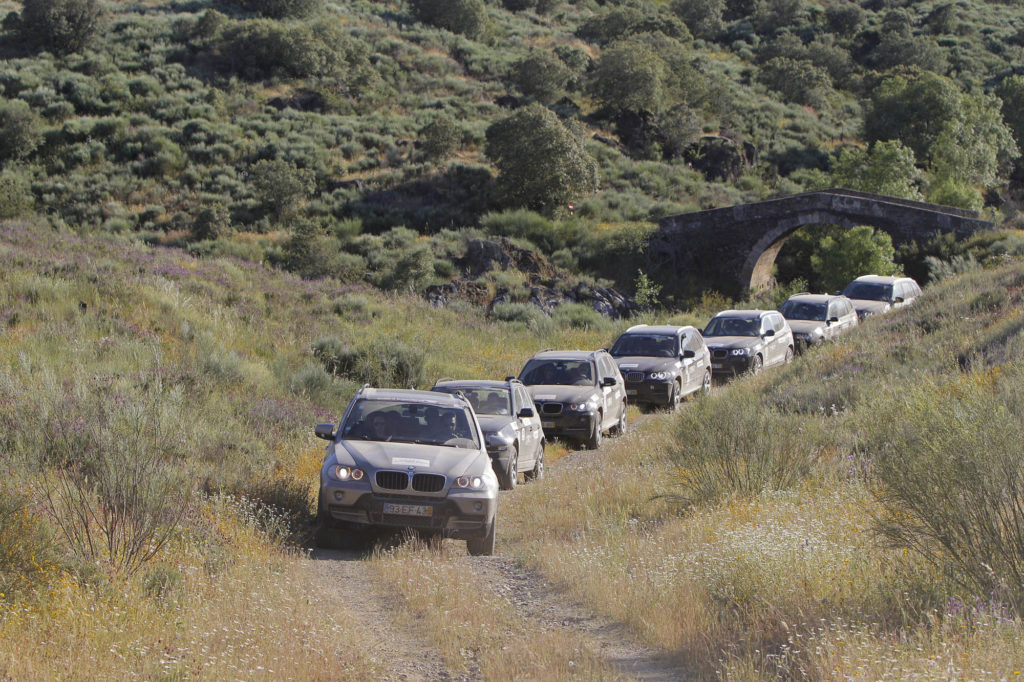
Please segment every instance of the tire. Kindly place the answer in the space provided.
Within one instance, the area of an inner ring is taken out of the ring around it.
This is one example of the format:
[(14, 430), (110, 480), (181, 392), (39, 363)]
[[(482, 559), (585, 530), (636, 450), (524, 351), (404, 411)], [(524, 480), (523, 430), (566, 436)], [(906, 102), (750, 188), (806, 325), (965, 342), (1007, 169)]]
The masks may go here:
[(624, 403), (619, 421), (614, 428), (614, 434), (617, 436), (622, 436), (626, 434), (627, 430), (627, 408)]
[(518, 481), (518, 446), (513, 446), (512, 454), (509, 460), (508, 469), (498, 474), (499, 482), (499, 486), (501, 490), (514, 490)]
[(794, 348), (791, 346), (787, 348), (787, 349), (784, 361), (784, 364), (789, 364), (793, 361), (794, 357)]
[(749, 372), (753, 375), (759, 375), (763, 367), (763, 358), (759, 355), (755, 355), (751, 364)]
[(486, 534), (480, 538), (467, 539), (467, 551), (472, 556), (489, 556), (493, 555), (495, 546), (496, 522), (496, 516), (489, 526)]
[(530, 471), (525, 473), (524, 476), (525, 480), (532, 481), (542, 480), (544, 476), (544, 447), (542, 442), (540, 452), (534, 464), (534, 468)]
[(679, 382), (674, 382), (672, 385), (672, 389), (667, 406), (670, 411), (675, 411), (679, 408), (682, 401), (681, 388)]
[(602, 417), (601, 413), (598, 413), (590, 436), (584, 441), (584, 445), (587, 449), (594, 450), (599, 449), (602, 443), (603, 436), (601, 423), (602, 421)]
[(700, 390), (700, 395), (706, 396), (710, 394), (712, 387), (713, 380), (711, 371), (709, 369), (705, 374)]

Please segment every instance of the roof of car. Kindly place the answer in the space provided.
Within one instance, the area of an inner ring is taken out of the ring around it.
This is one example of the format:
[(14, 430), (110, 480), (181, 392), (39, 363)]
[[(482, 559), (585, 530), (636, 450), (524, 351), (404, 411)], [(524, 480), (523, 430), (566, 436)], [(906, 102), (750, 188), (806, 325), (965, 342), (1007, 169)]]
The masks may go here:
[(857, 277), (855, 281), (886, 284), (891, 284), (897, 282), (895, 281), (910, 279), (910, 278), (898, 276), (883, 276), (871, 274)]
[(627, 329), (623, 334), (650, 334), (673, 335), (686, 330), (691, 330), (695, 329), (691, 326), (657, 325), (649, 325), (643, 324), (633, 326)]
[(435, 383), (434, 387), (467, 388), (477, 388), (508, 389), (511, 382), (520, 383), (516, 378), (509, 381), (493, 380), (467, 380), (441, 379)]
[(599, 353), (607, 351), (599, 350), (588, 351), (578, 350), (547, 350), (536, 353), (532, 359), (564, 359), (579, 360), (592, 359)]
[(822, 294), (800, 293), (801, 294), (795, 294), (788, 299), (788, 301), (802, 301), (818, 303), (825, 303), (831, 300), (839, 298), (846, 298), (844, 295)]
[(772, 312), (778, 312), (758, 309), (747, 309), (745, 310), (725, 310), (718, 313), (713, 317), (734, 317), (738, 318), (755, 317), (759, 317)]
[(365, 387), (359, 393), (359, 397), (376, 400), (392, 401), (417, 402), (450, 406), (464, 406), (463, 398), (454, 394), (432, 391), (425, 391), (409, 389), (377, 388)]

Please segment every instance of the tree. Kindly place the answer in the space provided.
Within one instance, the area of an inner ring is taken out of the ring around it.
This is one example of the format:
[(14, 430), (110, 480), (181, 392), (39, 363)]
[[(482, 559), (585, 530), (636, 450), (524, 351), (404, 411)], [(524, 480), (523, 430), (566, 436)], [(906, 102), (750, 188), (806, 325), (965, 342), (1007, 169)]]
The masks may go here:
[(1024, 76), (1014, 75), (1006, 78), (1002, 81), (996, 90), (996, 94), (1003, 103), (1002, 110), (1004, 121), (1011, 131), (1019, 147), (1024, 147)]
[(1001, 101), (995, 97), (982, 95), (975, 97), (964, 96), (962, 103), (962, 115), (946, 122), (930, 150), (932, 172), (936, 177), (949, 180), (958, 185), (979, 185), (986, 188), (997, 185), (999, 168), (1020, 155), (1010, 130), (1004, 123), (1000, 111)]
[(98, 0), (24, 0), (19, 31), (25, 40), (39, 48), (61, 55), (65, 55), (78, 52), (87, 47), (92, 40), (103, 28), (106, 15), (104, 5)]
[(788, 101), (821, 109), (827, 102), (827, 97), (831, 90), (831, 81), (826, 71), (808, 61), (796, 60), (785, 57), (775, 57), (760, 67), (759, 80), (771, 89), (783, 95)]
[(696, 36), (708, 40), (713, 40), (723, 33), (725, 26), (723, 19), (723, 13), (725, 9), (725, 0), (674, 0), (672, 7), (673, 11), (684, 21), (689, 29)]
[(294, 212), (304, 199), (310, 195), (314, 188), (314, 175), (311, 170), (297, 168), (292, 162), (276, 159), (269, 160), (263, 159), (253, 165), (251, 171), (252, 180), (259, 198), (271, 209), (279, 220), (284, 219)]
[(39, 116), (33, 112), (28, 104), (20, 100), (13, 100), (0, 103), (0, 163), (20, 160), (32, 154), (42, 141), (42, 122)]
[(487, 25), (487, 17), (486, 8), (483, 0), (410, 0), (410, 5), (414, 15), (419, 21), (463, 35), (469, 38), (476, 38), (482, 35)]
[(513, 65), (510, 79), (522, 93), (545, 104), (553, 102), (564, 96), (566, 87), (572, 74), (562, 60), (549, 52), (534, 50)]
[(917, 189), (917, 182), (920, 174), (915, 164), (914, 152), (897, 140), (877, 142), (868, 150), (860, 148), (848, 148), (843, 150), (833, 162), (831, 171), (834, 185), (850, 189), (888, 195), (918, 201), (921, 197)]
[(421, 150), (428, 160), (438, 162), (443, 161), (450, 157), (458, 147), (461, 141), (462, 135), (461, 131), (453, 119), (446, 114), (441, 114), (423, 128), (419, 134), (421, 141)]
[(893, 261), (895, 253), (891, 238), (888, 234), (874, 229), (870, 226), (862, 225), (842, 231), (837, 235), (829, 234), (822, 239), (816, 252), (812, 253), (810, 258), (813, 271), (823, 284), (826, 291), (840, 290), (850, 281), (866, 272), (883, 275), (897, 274), (898, 268)]
[(592, 95), (609, 111), (616, 114), (628, 111), (638, 113), (644, 111), (658, 114), (681, 103), (694, 104), (703, 98), (706, 90), (706, 80), (695, 65), (690, 51), (677, 40), (658, 33), (632, 37), (614, 44), (605, 51), (594, 71), (589, 88)]
[(870, 143), (879, 140), (899, 140), (912, 149), (917, 160), (927, 160), (932, 146), (947, 123), (962, 116), (962, 98), (958, 87), (948, 78), (926, 71), (919, 71), (909, 76), (900, 75), (887, 78), (871, 93), (871, 101), (865, 116), (865, 136)]
[(310, 15), (322, 7), (322, 0), (230, 0), (233, 4), (248, 12), (256, 13), (269, 18), (279, 19), (288, 18), (300, 18)]
[(530, 208), (551, 215), (568, 203), (597, 190), (597, 164), (587, 153), (583, 146), (581, 133), (564, 125), (554, 113), (539, 104), (534, 103), (491, 125), (486, 132), (486, 154), (498, 168), (497, 184), (505, 202), (510, 206)]

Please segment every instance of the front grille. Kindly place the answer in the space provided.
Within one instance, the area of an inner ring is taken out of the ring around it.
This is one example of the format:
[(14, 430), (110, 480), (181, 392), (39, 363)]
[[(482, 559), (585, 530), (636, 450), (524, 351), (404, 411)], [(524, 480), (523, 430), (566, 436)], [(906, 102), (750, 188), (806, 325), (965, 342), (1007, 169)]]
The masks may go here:
[(554, 415), (561, 413), (563, 407), (561, 403), (544, 403), (541, 407), (541, 411), (543, 414)]
[(379, 488), (393, 490), (405, 490), (408, 486), (408, 476), (405, 472), (385, 471), (379, 471), (376, 475), (376, 481)]
[(626, 376), (626, 381), (635, 383), (638, 382), (642, 382), (644, 379), (644, 372), (629, 372)]
[(412, 486), (415, 491), (428, 493), (441, 491), (444, 487), (445, 483), (445, 477), (440, 475), (432, 474), (424, 474), (420, 473), (413, 476)]
[(715, 349), (712, 353), (712, 357), (719, 360), (727, 358), (727, 350), (723, 349)]

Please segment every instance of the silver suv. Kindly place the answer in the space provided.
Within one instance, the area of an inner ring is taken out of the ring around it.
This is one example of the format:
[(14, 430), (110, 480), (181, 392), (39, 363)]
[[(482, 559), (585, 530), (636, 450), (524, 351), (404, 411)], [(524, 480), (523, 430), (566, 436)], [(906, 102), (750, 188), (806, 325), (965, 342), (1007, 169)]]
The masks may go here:
[(716, 315), (702, 332), (711, 354), (713, 373), (735, 375), (747, 372), (757, 374), (764, 367), (791, 362), (794, 356), (794, 344), (793, 333), (783, 316), (778, 311), (750, 310), (727, 310)]
[(537, 354), (526, 363), (518, 378), (526, 386), (539, 412), (546, 437), (565, 437), (580, 441), (590, 449), (599, 448), (604, 432), (624, 433), (626, 429), (626, 396), (622, 377), (610, 354), (606, 350), (588, 351), (559, 351), (547, 350)]
[(317, 424), (314, 435), (329, 441), (321, 470), (318, 503), (318, 543), (327, 546), (338, 544), (360, 532), (380, 528), (410, 528), (427, 535), (465, 539), (470, 555), (491, 555), (494, 551), (498, 482), (484, 444), (484, 437), (468, 399), (460, 395), (399, 389), (376, 389), (364, 386), (351, 401), (336, 431), (333, 424)]
[(543, 478), (545, 441), (540, 419), (530, 396), (525, 387), (512, 376), (503, 381), (442, 379), (435, 383), (432, 391), (451, 393), (462, 393), (472, 405), (485, 438), (486, 448), (502, 490), (508, 490), (516, 488), (520, 472), (528, 481)]
[(625, 381), (627, 400), (641, 404), (662, 405), (675, 409), (684, 397), (698, 391), (705, 393), (710, 392), (712, 380), (710, 353), (700, 332), (691, 326), (653, 326), (642, 324), (631, 327), (618, 337), (610, 351)]
[(848, 284), (842, 294), (852, 300), (860, 320), (872, 315), (887, 312), (891, 309), (911, 304), (922, 292), (916, 281), (907, 277), (867, 275), (857, 278)]
[(796, 351), (801, 352), (824, 341), (833, 340), (842, 333), (858, 325), (858, 317), (851, 300), (841, 295), (834, 295), (801, 293), (791, 296), (778, 310), (785, 317), (793, 332)]

